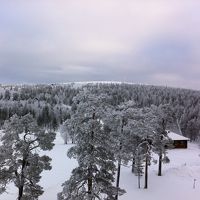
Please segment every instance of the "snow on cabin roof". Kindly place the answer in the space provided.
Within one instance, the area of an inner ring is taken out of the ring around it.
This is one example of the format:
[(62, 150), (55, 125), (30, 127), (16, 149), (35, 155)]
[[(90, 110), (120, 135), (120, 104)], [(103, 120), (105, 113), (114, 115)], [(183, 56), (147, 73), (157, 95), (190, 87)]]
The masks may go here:
[(173, 132), (169, 131), (168, 134), (169, 138), (171, 138), (173, 140), (191, 140), (189, 138), (182, 136)]

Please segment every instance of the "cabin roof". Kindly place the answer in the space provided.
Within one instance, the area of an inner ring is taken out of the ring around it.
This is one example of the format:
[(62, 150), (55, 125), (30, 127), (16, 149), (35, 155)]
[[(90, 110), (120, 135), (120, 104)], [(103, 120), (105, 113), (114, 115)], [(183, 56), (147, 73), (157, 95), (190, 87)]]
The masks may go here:
[(168, 135), (170, 139), (175, 140), (185, 140), (189, 141), (190, 139), (181, 135), (178, 134), (170, 131), (168, 131)]

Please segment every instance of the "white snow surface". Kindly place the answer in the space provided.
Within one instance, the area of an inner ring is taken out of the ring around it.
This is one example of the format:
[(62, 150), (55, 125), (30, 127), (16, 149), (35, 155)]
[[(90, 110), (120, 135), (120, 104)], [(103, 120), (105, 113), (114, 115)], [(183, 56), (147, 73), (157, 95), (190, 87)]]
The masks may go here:
[[(189, 142), (188, 149), (177, 149), (169, 150), (168, 155), (171, 160), (169, 164), (163, 164), (163, 175), (160, 177), (157, 176), (157, 164), (152, 164), (149, 168), (149, 184), (148, 189), (143, 189), (143, 176), (141, 183), (141, 189), (138, 189), (137, 184), (137, 177), (131, 173), (130, 167), (122, 167), (120, 186), (121, 188), (125, 189), (127, 193), (120, 197), (119, 200), (133, 200), (131, 199), (140, 200), (178, 200), (176, 199), (187, 200), (191, 199), (194, 200), (200, 200), (200, 151), (199, 147), (195, 144)], [(77, 163), (75, 160), (67, 158), (66, 154), (67, 150), (72, 146), (70, 145), (65, 145), (58, 132), (55, 142), (54, 148), (50, 151), (45, 153), (52, 158), (52, 171), (46, 171), (42, 173), (42, 178), (40, 183), (43, 187), (45, 192), (38, 200), (57, 200), (57, 193), (63, 190), (61, 186), (63, 182), (69, 178), (71, 173), (72, 169), (76, 167)], [(0, 200), (15, 200), (17, 196), (17, 191), (11, 183), (8, 187), (7, 193), (0, 195)], [(193, 188), (194, 184), (194, 179), (196, 179), (195, 184), (195, 188)]]
[(188, 138), (183, 136), (170, 131), (169, 133), (168, 131), (168, 136), (173, 140), (191, 140)]

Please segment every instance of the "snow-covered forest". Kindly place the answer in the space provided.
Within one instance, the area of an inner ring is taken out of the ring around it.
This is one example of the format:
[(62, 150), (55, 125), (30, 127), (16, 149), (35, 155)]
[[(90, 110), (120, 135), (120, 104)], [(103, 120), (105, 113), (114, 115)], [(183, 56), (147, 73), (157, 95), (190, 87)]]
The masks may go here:
[[(192, 140), (196, 140), (200, 134), (199, 132), (200, 124), (200, 93), (199, 91), (184, 89), (144, 85), (128, 84), (100, 83), (98, 84), (90, 84), (84, 85), (85, 88), (89, 88), (91, 92), (97, 95), (102, 94), (106, 94), (110, 99), (110, 103), (112, 106), (116, 106), (127, 101), (134, 101), (137, 107), (149, 107), (153, 105), (157, 106), (167, 104), (170, 106), (174, 116), (173, 124), (175, 128), (179, 130), (183, 135), (188, 137)], [(0, 85), (0, 125), (1, 125), (14, 114), (21, 116), (30, 113), (36, 118), (38, 125), (47, 128), (57, 129), (66, 119), (70, 118), (71, 106), (74, 106), (73, 99), (81, 89), (81, 84), (72, 84), (54, 85)]]
[[(16, 196), (18, 200), (32, 199), (37, 200), (44, 192), (40, 182), (44, 170), (51, 170), (51, 159), (47, 153), (54, 148), (55, 132), (59, 132), (63, 139), (63, 144), (66, 148), (67, 156), (77, 162), (62, 185), (62, 189), (56, 195), (58, 200), (88, 200), (103, 199), (108, 200), (127, 199), (126, 194), (131, 191), (123, 187), (124, 179), (123, 173), (124, 167), (128, 167), (131, 174), (136, 177), (134, 186), (137, 190), (148, 189), (152, 175), (151, 166), (156, 165), (156, 175), (163, 176), (163, 164), (170, 162), (169, 150), (173, 148), (173, 143), (167, 134), (167, 130), (171, 130), (189, 138), (191, 142), (199, 142), (200, 138), (200, 92), (192, 90), (144, 85), (112, 83), (81, 84), (72, 84), (38, 85), (0, 85), (0, 129), (2, 129), (0, 147), (0, 192), (6, 199), (7, 186), (12, 183), (18, 191)], [(65, 156), (61, 161), (65, 163)]]

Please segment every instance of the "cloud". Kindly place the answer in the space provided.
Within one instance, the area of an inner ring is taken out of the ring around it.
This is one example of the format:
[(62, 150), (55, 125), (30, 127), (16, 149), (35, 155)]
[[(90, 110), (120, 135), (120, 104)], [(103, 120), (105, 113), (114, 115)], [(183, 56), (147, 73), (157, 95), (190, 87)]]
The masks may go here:
[(185, 79), (184, 87), (199, 89), (199, 82), (200, 70), (199, 66), (200, 62), (199, 54), (200, 48), (200, 30), (199, 26), (200, 13), (199, 15), (200, 2), (193, 0), (170, 0), (166, 1), (162, 0), (154, 0), (150, 1), (142, 0), (83, 0), (69, 1), (59, 0), (29, 1), (21, 0), (17, 1), (11, 0), (1, 2), (0, 13), (0, 82), (9, 82), (13, 83), (18, 82), (56, 82), (98, 80), (103, 80), (130, 81), (164, 85), (168, 84), (173, 86), (182, 87)]

